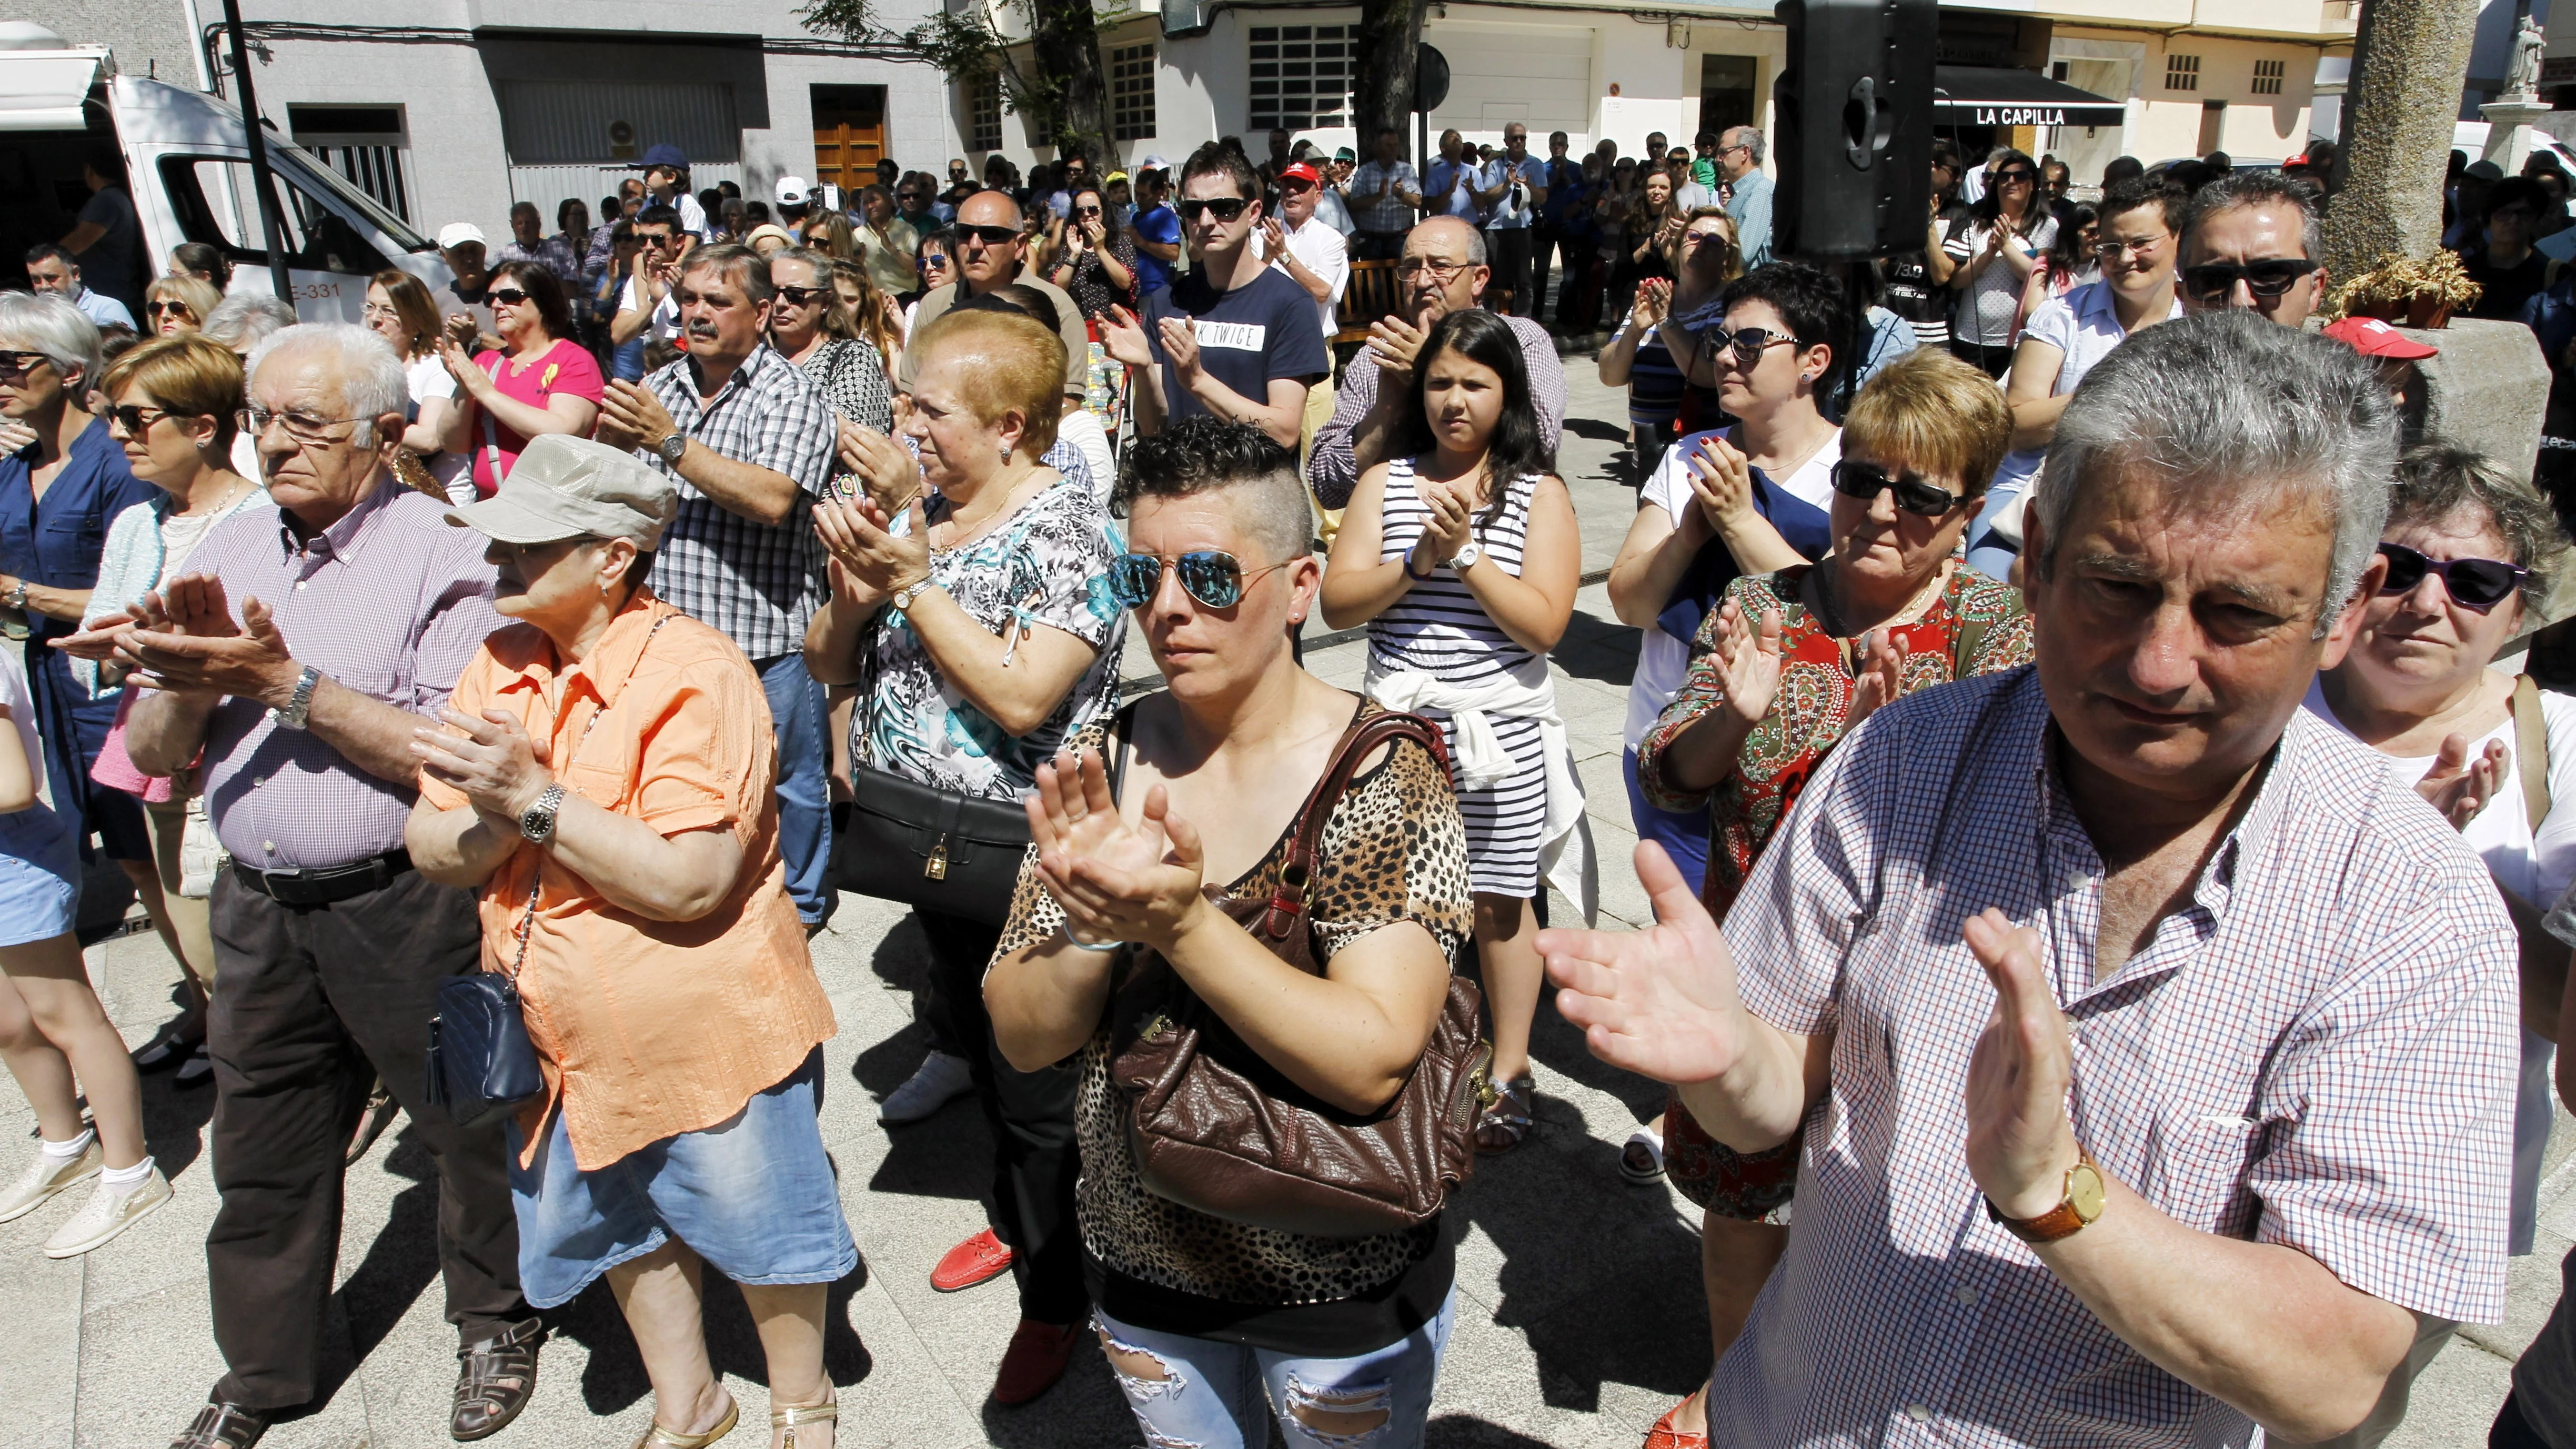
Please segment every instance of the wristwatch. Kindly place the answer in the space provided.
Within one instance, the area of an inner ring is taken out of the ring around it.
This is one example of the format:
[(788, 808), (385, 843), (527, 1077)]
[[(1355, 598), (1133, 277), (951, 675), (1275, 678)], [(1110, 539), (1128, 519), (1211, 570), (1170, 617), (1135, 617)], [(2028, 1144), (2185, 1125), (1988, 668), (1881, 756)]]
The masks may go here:
[(688, 439), (685, 434), (675, 432), (668, 435), (657, 447), (657, 451), (666, 463), (675, 469), (687, 447)]
[(892, 597), (893, 607), (899, 611), (907, 610), (918, 596), (929, 588), (934, 586), (935, 581), (928, 576), (921, 580), (896, 592)]
[(270, 710), (271, 719), (280, 727), (302, 731), (306, 729), (310, 707), (321, 673), (317, 667), (308, 665), (302, 669), (288, 703)]
[(6, 603), (9, 608), (23, 612), (27, 602), (28, 583), (22, 577), (6, 595)]
[(2055, 1208), (2035, 1218), (2017, 1219), (2004, 1215), (1988, 1197), (1986, 1205), (1989, 1218), (2026, 1242), (2042, 1245), (2069, 1237), (2100, 1218), (2107, 1204), (2104, 1180), (2087, 1152), (2079, 1145), (2079, 1162), (2065, 1174), (2063, 1198)]
[(519, 827), (524, 839), (542, 846), (550, 840), (555, 830), (561, 805), (566, 795), (565, 787), (560, 782), (547, 786), (537, 800), (519, 819)]
[(1462, 573), (1469, 567), (1481, 559), (1481, 547), (1476, 543), (1471, 541), (1441, 563), (1455, 573)]

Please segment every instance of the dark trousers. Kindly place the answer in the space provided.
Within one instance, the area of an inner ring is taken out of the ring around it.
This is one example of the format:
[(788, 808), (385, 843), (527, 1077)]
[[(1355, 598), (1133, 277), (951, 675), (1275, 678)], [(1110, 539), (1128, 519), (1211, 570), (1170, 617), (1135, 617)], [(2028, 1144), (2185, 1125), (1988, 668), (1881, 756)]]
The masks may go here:
[(342, 1219), (344, 1154), (374, 1078), (380, 1075), (437, 1161), (439, 1182), (437, 1245), (449, 1319), (465, 1343), (486, 1338), (531, 1315), (518, 1289), (518, 1242), (501, 1127), (460, 1131), (442, 1108), (421, 1102), (427, 1034), (440, 984), (479, 967), (481, 943), (474, 894), (407, 872), (378, 890), (316, 908), (285, 907), (245, 887), (226, 870), (214, 882), (210, 913), (217, 970), (207, 1033), (217, 1092), (209, 1144), (221, 1208), (206, 1241), (215, 1334), (231, 1370), (216, 1390), (222, 1398), (263, 1410), (307, 1403), (316, 1393), (324, 1316), (332, 1291)]
[(1380, 232), (1357, 231), (1349, 239), (1349, 252), (1352, 260), (1400, 260), (1407, 232)]
[(930, 911), (918, 911), (931, 954), (932, 1004), (951, 1040), (964, 1053), (995, 1144), (991, 1226), (1012, 1252), (1022, 1317), (1054, 1325), (1077, 1323), (1089, 1314), (1074, 1193), (1080, 1167), (1073, 1112), (1081, 1074), (1070, 1062), (1027, 1073), (1014, 1068), (1001, 1056), (983, 1000), (982, 979), (999, 938), (998, 928)]
[(2488, 1441), (2489, 1449), (2551, 1449), (2550, 1442), (2543, 1438), (2522, 1409), (2515, 1395), (2510, 1391), (2490, 1429)]
[(1561, 278), (1554, 317), (1559, 331), (1588, 332), (1598, 326), (1601, 286), (1600, 261), (1595, 243), (1588, 237), (1565, 237), (1560, 239)]
[(1954, 335), (1949, 345), (1953, 355), (1971, 363), (1999, 381), (2009, 372), (2015, 349), (2007, 345), (1984, 345), (1964, 340)]
[(1491, 274), (1500, 285), (1512, 288), (1514, 293), (1508, 308), (1509, 315), (1532, 316), (1537, 301), (1529, 288), (1532, 231), (1526, 227), (1492, 228), (1485, 233)]

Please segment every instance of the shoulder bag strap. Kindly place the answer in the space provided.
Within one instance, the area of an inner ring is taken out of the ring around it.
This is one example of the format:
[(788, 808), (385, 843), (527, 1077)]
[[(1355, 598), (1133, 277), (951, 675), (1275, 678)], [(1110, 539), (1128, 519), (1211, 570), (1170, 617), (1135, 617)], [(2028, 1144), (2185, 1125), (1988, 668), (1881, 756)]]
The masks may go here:
[[(487, 459), (496, 489), (503, 479), (503, 464), (497, 444), (496, 422), (490, 407), (479, 407), (481, 427)], [(496, 353), (490, 373), (496, 385), (502, 367), (507, 365), (507, 355)]]
[(2528, 821), (2536, 836), (2551, 807), (2548, 779), (2549, 762), (2545, 721), (2537, 684), (2527, 673), (2516, 678), (2511, 704), (2517, 747), (2516, 769), (2520, 777)]
[(1294, 827), (1288, 859), (1283, 866), (1280, 886), (1260, 920), (1261, 935), (1280, 941), (1305, 918), (1305, 894), (1311, 882), (1322, 831), (1359, 766), (1378, 746), (1402, 737), (1422, 742), (1446, 768), (1445, 739), (1438, 727), (1417, 714), (1384, 712), (1356, 719), (1343, 736), (1330, 765), (1301, 810)]

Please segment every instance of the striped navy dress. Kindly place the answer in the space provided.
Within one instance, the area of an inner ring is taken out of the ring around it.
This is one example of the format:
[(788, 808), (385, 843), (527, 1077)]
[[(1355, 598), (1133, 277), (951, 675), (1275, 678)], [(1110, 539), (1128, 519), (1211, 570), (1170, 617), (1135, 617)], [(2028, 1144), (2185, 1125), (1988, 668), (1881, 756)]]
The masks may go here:
[[(1535, 657), (1497, 625), (1454, 571), (1441, 566), (1369, 623), (1370, 650), (1379, 667), (1418, 671), (1444, 681), (1478, 682), (1525, 666)], [(1492, 789), (1458, 793), (1476, 892), (1522, 899), (1535, 895), (1548, 795), (1540, 723), (1531, 718), (1493, 718), (1495, 736), (1517, 766), (1508, 782)], [(1413, 459), (1391, 459), (1384, 500), (1381, 560), (1400, 560), (1420, 537), (1429, 512), (1417, 492)], [(1512, 481), (1505, 507), (1492, 524), (1477, 524), (1473, 536), (1485, 560), (1517, 576), (1521, 571), (1536, 474)], [(1455, 755), (1455, 730), (1438, 711), (1424, 711), (1441, 721)]]

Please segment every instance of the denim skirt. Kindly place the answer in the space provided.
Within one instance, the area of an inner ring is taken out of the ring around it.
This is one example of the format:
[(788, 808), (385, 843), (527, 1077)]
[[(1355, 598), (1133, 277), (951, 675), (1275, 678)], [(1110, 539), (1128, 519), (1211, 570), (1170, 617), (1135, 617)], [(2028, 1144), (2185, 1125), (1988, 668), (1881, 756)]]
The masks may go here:
[(519, 1163), (525, 1139), (515, 1118), (509, 1125), (512, 1197), (519, 1231), (521, 1289), (531, 1305), (547, 1309), (569, 1301), (606, 1271), (678, 1240), (724, 1277), (745, 1285), (832, 1283), (855, 1269), (858, 1257), (837, 1195), (837, 1182), (819, 1133), (817, 1093), (821, 1059), (819, 1046), (792, 1075), (752, 1098), (738, 1114), (717, 1126), (664, 1138), (592, 1172), (577, 1169), (561, 1111), (553, 1112), (546, 1138), (526, 1167)]
[[(13, 947), (45, 940), (74, 930), (80, 894), (80, 873), (73, 840), (67, 829), (18, 828), (12, 817), (0, 817), (11, 824), (0, 825), (0, 947)], [(40, 804), (21, 814), (50, 816), (50, 812)]]

